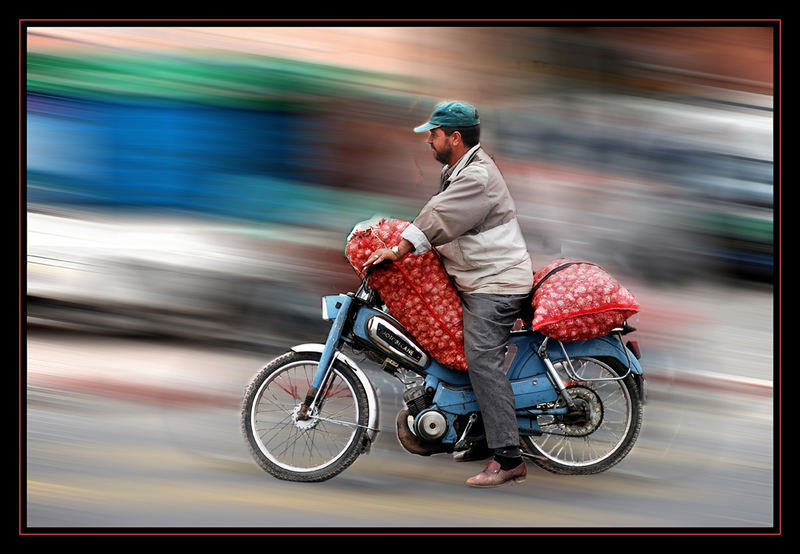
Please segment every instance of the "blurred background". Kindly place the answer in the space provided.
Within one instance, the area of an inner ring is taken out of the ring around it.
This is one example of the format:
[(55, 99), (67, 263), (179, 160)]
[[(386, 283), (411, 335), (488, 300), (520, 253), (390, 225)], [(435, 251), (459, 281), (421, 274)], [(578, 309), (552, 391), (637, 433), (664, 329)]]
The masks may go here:
[[(57, 26), (28, 24), (22, 31), (26, 53), (26, 303), (29, 406), (31, 390), (63, 390), (90, 366), (95, 387), (108, 362), (87, 363), (83, 357), (103, 352), (108, 337), (180, 339), (192, 349), (217, 345), (236, 348), (245, 357), (323, 339), (328, 327), (319, 317), (320, 296), (355, 289), (358, 280), (344, 257), (345, 237), (354, 225), (377, 214), (412, 219), (437, 188), (440, 167), (414, 126), (426, 121), (434, 105), (444, 99), (464, 99), (480, 108), (483, 147), (494, 156), (512, 191), (536, 269), (563, 255), (602, 263), (640, 299), (643, 308), (635, 322), (654, 383), (673, 385), (683, 378), (743, 383), (771, 391), (773, 376), (774, 201), (775, 197), (774, 37), (772, 24), (723, 26), (565, 25), (435, 26)], [(166, 370), (138, 368), (124, 377), (136, 383), (168, 380), (192, 365), (197, 387), (210, 394), (231, 375), (222, 368), (207, 367), (183, 351), (189, 361)], [(248, 379), (240, 375), (230, 386), (235, 398)]]

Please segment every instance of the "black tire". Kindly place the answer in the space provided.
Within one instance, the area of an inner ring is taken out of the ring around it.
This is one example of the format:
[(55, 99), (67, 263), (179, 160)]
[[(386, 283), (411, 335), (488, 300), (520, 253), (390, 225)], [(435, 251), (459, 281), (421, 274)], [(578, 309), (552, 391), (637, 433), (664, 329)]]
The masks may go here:
[[(603, 472), (620, 462), (632, 449), (638, 437), (642, 425), (643, 410), (638, 389), (634, 377), (630, 374), (620, 380), (570, 382), (570, 389), (579, 400), (592, 409), (594, 420), (581, 419), (579, 423), (571, 424), (544, 416), (538, 417), (542, 435), (521, 437), (523, 448), (534, 456), (534, 463), (545, 470), (559, 474), (584, 475)], [(616, 359), (598, 359), (580, 356), (572, 361), (578, 375), (585, 378), (596, 377), (617, 377), (627, 373), (627, 368)], [(571, 381), (560, 369), (560, 364), (555, 364), (565, 382)]]
[(243, 403), (241, 422), (242, 430), (252, 455), (261, 468), (277, 478), (292, 481), (314, 482), (327, 480), (342, 472), (354, 462), (366, 446), (366, 430), (369, 419), (367, 395), (362, 384), (349, 367), (338, 361), (334, 363), (332, 380), (326, 390), (321, 413), (313, 413), (311, 419), (299, 420), (293, 414), (304, 400), (320, 358), (320, 354), (289, 352), (276, 359), (263, 368), (248, 386)]

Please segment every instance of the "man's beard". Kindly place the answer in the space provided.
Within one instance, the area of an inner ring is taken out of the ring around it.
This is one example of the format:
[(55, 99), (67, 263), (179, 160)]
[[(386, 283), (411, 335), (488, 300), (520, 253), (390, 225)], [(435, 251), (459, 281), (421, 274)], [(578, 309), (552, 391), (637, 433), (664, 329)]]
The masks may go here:
[(451, 153), (453, 149), (448, 147), (447, 150), (443, 150), (439, 151), (434, 148), (434, 156), (436, 160), (443, 164), (447, 164)]

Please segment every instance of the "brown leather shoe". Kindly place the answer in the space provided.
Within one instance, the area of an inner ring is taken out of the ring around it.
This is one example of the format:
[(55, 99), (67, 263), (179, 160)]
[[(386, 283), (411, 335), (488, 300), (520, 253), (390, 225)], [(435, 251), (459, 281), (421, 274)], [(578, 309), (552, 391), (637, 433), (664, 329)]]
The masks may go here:
[(516, 467), (506, 471), (502, 470), (500, 464), (493, 459), (482, 472), (470, 478), (466, 482), (467, 485), (475, 487), (496, 487), (513, 480), (515, 482), (521, 483), (526, 480), (527, 468), (524, 461)]

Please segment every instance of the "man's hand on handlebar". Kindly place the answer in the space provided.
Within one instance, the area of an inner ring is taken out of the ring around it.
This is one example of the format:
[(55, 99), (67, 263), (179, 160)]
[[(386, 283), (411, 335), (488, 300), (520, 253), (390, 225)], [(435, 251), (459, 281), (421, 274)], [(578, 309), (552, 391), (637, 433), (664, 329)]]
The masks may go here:
[(370, 255), (362, 266), (362, 270), (370, 266), (380, 264), (384, 262), (396, 262), (403, 258), (405, 255), (414, 250), (414, 245), (405, 239), (402, 239), (399, 244), (391, 248), (380, 248), (376, 250)]
[(382, 248), (375, 251), (370, 255), (362, 266), (362, 270), (367, 268), (372, 265), (377, 265), (387, 261), (392, 262), (396, 261), (400, 259), (390, 248)]

